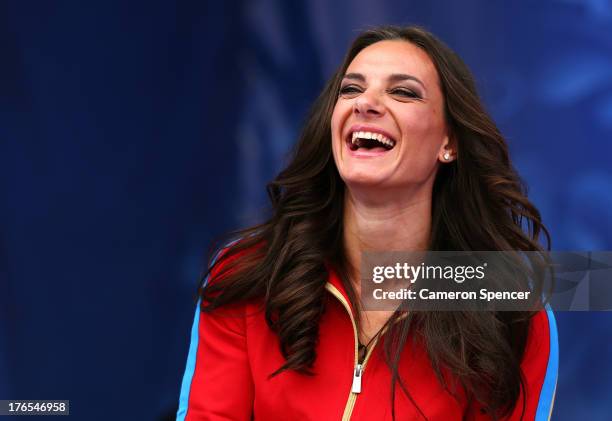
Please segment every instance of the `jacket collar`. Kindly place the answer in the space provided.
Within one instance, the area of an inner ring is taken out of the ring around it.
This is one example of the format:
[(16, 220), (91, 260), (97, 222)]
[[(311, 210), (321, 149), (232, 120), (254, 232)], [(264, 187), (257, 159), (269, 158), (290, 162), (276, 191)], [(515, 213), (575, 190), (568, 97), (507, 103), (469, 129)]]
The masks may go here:
[(327, 263), (325, 265), (327, 269), (328, 273), (328, 280), (326, 284), (326, 287), (328, 290), (333, 289), (337, 290), (344, 299), (352, 311), (354, 311), (353, 307), (348, 297), (346, 290), (342, 281), (335, 269), (331, 264)]

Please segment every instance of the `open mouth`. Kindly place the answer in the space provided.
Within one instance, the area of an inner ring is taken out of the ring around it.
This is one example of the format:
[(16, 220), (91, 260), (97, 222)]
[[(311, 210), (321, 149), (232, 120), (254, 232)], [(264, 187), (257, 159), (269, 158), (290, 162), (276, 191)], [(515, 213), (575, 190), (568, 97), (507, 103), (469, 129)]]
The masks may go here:
[(380, 133), (364, 131), (357, 131), (350, 133), (347, 142), (351, 151), (366, 150), (374, 152), (377, 151), (388, 151), (394, 148), (396, 141)]

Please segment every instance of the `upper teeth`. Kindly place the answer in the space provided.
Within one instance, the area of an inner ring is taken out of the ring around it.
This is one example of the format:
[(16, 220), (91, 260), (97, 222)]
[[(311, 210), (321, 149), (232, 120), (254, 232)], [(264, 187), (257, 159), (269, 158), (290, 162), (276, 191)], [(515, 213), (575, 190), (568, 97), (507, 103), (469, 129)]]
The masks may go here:
[(358, 131), (352, 133), (352, 143), (356, 142), (357, 138), (374, 139), (386, 145), (393, 147), (395, 144), (395, 142), (384, 135), (378, 133), (363, 131)]

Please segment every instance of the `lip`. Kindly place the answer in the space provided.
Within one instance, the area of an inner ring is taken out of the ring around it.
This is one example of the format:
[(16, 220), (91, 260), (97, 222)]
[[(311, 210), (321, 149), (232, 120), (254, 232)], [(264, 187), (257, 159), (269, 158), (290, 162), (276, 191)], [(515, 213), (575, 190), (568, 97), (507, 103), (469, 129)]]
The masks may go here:
[(351, 126), (351, 127), (345, 136), (345, 141), (344, 143), (349, 155), (358, 158), (371, 158), (385, 155), (392, 150), (378, 151), (359, 150), (354, 151), (351, 149), (352, 133), (358, 131), (363, 131), (381, 134), (394, 141), (397, 147), (397, 140), (391, 135), (386, 131), (380, 128), (374, 126), (359, 124)]

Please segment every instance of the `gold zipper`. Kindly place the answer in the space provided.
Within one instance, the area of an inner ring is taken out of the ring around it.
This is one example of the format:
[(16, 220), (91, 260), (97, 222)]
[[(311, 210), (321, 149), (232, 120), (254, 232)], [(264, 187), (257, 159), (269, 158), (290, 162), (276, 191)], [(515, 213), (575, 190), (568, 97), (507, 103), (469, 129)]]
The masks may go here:
[(363, 374), (367, 363), (379, 339), (383, 332), (375, 338), (371, 346), (367, 351), (366, 355), (362, 364), (359, 364), (358, 357), (358, 335), (356, 323), (348, 302), (336, 287), (328, 282), (326, 287), (343, 305), (349, 314), (353, 327), (355, 343), (354, 363), (353, 374), (353, 380), (350, 393), (343, 414), (342, 421), (349, 421), (351, 417), (358, 394), (361, 393), (361, 383)]

